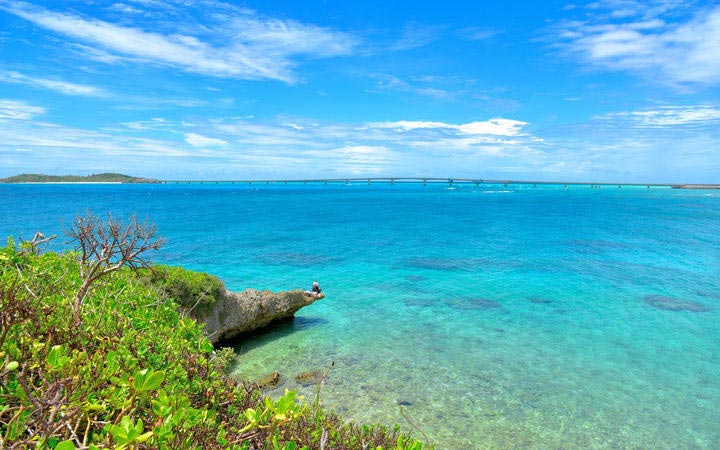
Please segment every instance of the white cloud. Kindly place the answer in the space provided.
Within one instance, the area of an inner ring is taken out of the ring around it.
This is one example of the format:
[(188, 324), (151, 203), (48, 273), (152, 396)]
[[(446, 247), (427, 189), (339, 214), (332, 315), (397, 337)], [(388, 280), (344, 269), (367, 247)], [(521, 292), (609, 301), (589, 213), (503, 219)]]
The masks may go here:
[(121, 124), (131, 130), (136, 131), (158, 130), (162, 129), (166, 129), (175, 125), (163, 118), (153, 118), (149, 120), (142, 120), (130, 122), (126, 122)]
[(213, 138), (205, 136), (200, 134), (194, 133), (185, 133), (185, 141), (189, 144), (194, 147), (207, 147), (220, 146), (227, 145), (227, 142), (221, 139)]
[(246, 117), (194, 118), (191, 124), (180, 119), (158, 118), (125, 123), (123, 127), (96, 130), (74, 128), (32, 119), (44, 113), (44, 109), (17, 101), (0, 100), (0, 171), (47, 171), (58, 166), (66, 172), (96, 171), (124, 167), (129, 173), (165, 178), (215, 178), (260, 179), (339, 178), (351, 176), (426, 176), (513, 179), (562, 179), (588, 181), (684, 182), (719, 182), (720, 109), (713, 105), (664, 106), (599, 116), (587, 122), (559, 129), (531, 130), (526, 122), (510, 119), (495, 119), (464, 123), (404, 120), (360, 123), (336, 122), (284, 116), (269, 120)]
[(410, 23), (404, 27), (400, 39), (389, 47), (390, 50), (398, 51), (414, 49), (425, 46), (435, 41), (439, 38), (443, 27), (435, 26), (425, 26), (414, 23)]
[(459, 35), (465, 39), (472, 41), (483, 41), (488, 40), (494, 37), (499, 34), (497, 30), (475, 27), (469, 27), (458, 31)]
[(375, 128), (383, 128), (392, 129), (405, 132), (420, 129), (433, 129), (454, 131), (460, 134), (508, 136), (518, 136), (527, 122), (500, 118), (495, 118), (487, 121), (479, 121), (462, 124), (450, 124), (442, 122), (424, 121), (404, 121), (371, 123), (368, 127)]
[[(357, 42), (355, 38), (347, 34), (330, 29), (289, 20), (283, 20), (261, 17), (244, 10), (233, 10), (233, 15), (213, 13), (212, 9), (206, 13), (215, 23), (163, 33), (159, 31), (148, 31), (139, 27), (122, 26), (96, 19), (86, 18), (70, 13), (55, 12), (23, 2), (10, 1), (2, 4), (0, 8), (29, 21), (38, 26), (73, 39), (73, 44), (88, 57), (110, 64), (130, 61), (164, 66), (189, 72), (218, 77), (245, 79), (270, 79), (292, 82), (296, 80), (293, 70), (299, 56), (321, 58), (349, 54)], [(159, 22), (157, 29), (163, 28)]]
[(564, 23), (557, 32), (565, 47), (593, 66), (607, 70), (631, 72), (667, 85), (681, 85), (685, 84), (712, 85), (720, 83), (720, 6), (709, 7), (693, 11), (692, 15), (679, 20), (674, 18), (684, 12), (679, 2), (628, 2), (624, 5), (619, 2), (609, 2), (590, 6), (599, 11), (609, 10), (609, 15), (596, 11), (587, 20)]
[(700, 105), (698, 106), (668, 106), (657, 109), (655, 109), (621, 112), (603, 115), (598, 118), (603, 119), (623, 119), (632, 121), (635, 126), (660, 127), (668, 127), (688, 125), (703, 125), (720, 124), (720, 109), (711, 105)]
[(54, 91), (65, 95), (95, 97), (105, 97), (109, 95), (105, 90), (92, 86), (62, 81), (30, 76), (14, 71), (6, 71), (0, 70), (0, 82), (19, 84), (42, 88)]
[(17, 101), (0, 99), (0, 120), (6, 119), (15, 120), (30, 120), (36, 116), (45, 114), (46, 110), (44, 108), (37, 106), (29, 105), (25, 103)]
[(115, 3), (109, 7), (109, 9), (117, 11), (128, 14), (139, 14), (143, 11), (139, 9), (122, 3)]

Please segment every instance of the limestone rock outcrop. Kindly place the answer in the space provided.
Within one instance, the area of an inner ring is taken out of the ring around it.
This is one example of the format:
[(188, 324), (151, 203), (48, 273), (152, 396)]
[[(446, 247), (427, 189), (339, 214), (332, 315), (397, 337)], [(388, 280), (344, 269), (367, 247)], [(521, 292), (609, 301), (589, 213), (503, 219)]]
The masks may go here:
[(199, 322), (205, 324), (205, 329), (211, 342), (215, 343), (266, 326), (276, 320), (292, 317), (300, 308), (309, 305), (325, 296), (312, 295), (300, 290), (294, 290), (276, 293), (268, 290), (259, 291), (254, 289), (247, 289), (241, 292), (234, 292), (224, 289), (219, 298), (215, 303), (193, 311), (192, 316)]

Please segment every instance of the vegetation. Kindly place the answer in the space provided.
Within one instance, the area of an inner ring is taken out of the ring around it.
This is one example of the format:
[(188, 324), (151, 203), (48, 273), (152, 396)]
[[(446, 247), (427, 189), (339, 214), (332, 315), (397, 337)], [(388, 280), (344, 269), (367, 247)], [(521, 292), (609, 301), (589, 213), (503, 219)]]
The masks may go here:
[(1, 183), (39, 183), (62, 182), (66, 183), (70, 182), (87, 183), (91, 182), (120, 183), (154, 183), (158, 180), (134, 177), (117, 173), (102, 173), (85, 176), (67, 175), (61, 176), (38, 174), (23, 174), (1, 179), (0, 180)]
[[(303, 403), (292, 390), (275, 400), (264, 396), (257, 384), (228, 378), (223, 371), (233, 355), (230, 349), (215, 351), (198, 325), (178, 312), (178, 300), (186, 305), (197, 295), (201, 302), (212, 302), (219, 280), (177, 268), (161, 267), (137, 273), (133, 268), (140, 260), (146, 263), (150, 247), (89, 283), (78, 304), (77, 297), (88, 279), (89, 267), (111, 254), (107, 246), (116, 240), (107, 228), (115, 219), (93, 222), (90, 215), (77, 220), (94, 224), (77, 244), (80, 249), (62, 254), (42, 251), (50, 238), (38, 235), (30, 242), (15, 243), (11, 240), (0, 251), (0, 448), (53, 448), (63, 450), (77, 448), (150, 448), (313, 449), (419, 449), (423, 446), (395, 428), (355, 425), (319, 407), (320, 388), (328, 372), (318, 382), (315, 402)], [(132, 230), (126, 239), (117, 240), (117, 253), (99, 266), (114, 267), (129, 253), (128, 246), (145, 242), (152, 225), (131, 219), (127, 225), (119, 222), (118, 230)], [(83, 251), (88, 239), (99, 242), (98, 253)]]

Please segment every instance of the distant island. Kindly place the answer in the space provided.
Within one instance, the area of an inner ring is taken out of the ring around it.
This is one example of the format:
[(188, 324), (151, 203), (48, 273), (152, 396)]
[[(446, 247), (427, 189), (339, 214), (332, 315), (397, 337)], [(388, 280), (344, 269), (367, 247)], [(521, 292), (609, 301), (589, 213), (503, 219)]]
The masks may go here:
[(87, 176), (67, 175), (62, 176), (38, 174), (22, 174), (6, 178), (0, 179), (0, 183), (159, 183), (159, 180), (146, 178), (135, 177), (117, 173), (102, 173)]

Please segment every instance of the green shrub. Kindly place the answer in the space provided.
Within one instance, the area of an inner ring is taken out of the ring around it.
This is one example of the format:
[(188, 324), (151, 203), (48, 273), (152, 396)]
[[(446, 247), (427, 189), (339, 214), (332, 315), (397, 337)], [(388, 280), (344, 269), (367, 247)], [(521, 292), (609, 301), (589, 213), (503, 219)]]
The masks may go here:
[(175, 301), (183, 308), (189, 309), (206, 307), (213, 304), (220, 298), (224, 285), (221, 280), (211, 274), (190, 271), (180, 267), (164, 266), (156, 266), (150, 271), (143, 271), (143, 279), (151, 285), (157, 288), (161, 296)]
[(12, 242), (0, 251), (0, 448), (115, 448), (202, 449), (223, 448), (246, 449), (343, 449), (378, 448), (419, 449), (423, 446), (394, 428), (349, 424), (341, 417), (298, 402), (292, 390), (276, 400), (266, 398), (256, 384), (228, 378), (223, 371), (230, 357), (227, 349), (216, 353), (198, 325), (178, 312), (178, 305), (211, 304), (223, 286), (216, 277), (163, 266), (140, 276), (125, 268), (100, 279), (84, 300), (80, 328), (70, 327), (75, 314), (71, 303), (82, 280), (73, 254), (21, 252)]

